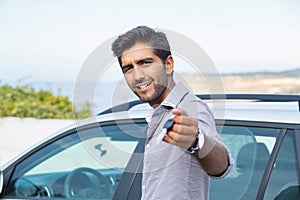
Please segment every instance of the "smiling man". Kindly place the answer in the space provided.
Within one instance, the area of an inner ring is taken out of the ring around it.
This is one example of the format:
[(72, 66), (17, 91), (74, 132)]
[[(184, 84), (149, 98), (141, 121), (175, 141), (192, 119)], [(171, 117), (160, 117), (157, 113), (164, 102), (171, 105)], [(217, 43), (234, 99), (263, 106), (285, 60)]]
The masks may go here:
[(155, 107), (161, 103), (165, 99), (170, 90), (176, 85), (172, 77), (173, 69), (173, 60), (172, 56), (168, 56), (163, 63), (159, 56), (153, 53), (153, 48), (146, 44), (138, 42), (130, 48), (126, 50), (122, 53), (121, 60), (122, 64), (121, 67), (127, 82), (132, 91), (142, 100), (148, 102), (153, 107)]
[(148, 200), (153, 199), (208, 199), (209, 185), (209, 177), (222, 178), (229, 172), (233, 162), (229, 152), (216, 131), (214, 121), (213, 114), (207, 105), (194, 95), (181, 83), (175, 83), (173, 78), (174, 68), (174, 61), (171, 53), (170, 46), (165, 34), (154, 30), (145, 26), (139, 26), (118, 37), (112, 44), (113, 53), (117, 57), (123, 73), (129, 87), (141, 100), (149, 103), (154, 108), (147, 135), (144, 157), (142, 188), (142, 199)]

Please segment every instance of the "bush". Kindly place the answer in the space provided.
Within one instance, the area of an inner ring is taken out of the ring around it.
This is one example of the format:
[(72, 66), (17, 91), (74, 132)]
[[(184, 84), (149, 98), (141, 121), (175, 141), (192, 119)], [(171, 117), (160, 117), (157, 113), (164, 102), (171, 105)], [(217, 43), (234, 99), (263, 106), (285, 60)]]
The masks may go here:
[(77, 118), (75, 119), (89, 117), (91, 114), (90, 106), (87, 103), (81, 110), (76, 110), (72, 103), (67, 96), (54, 96), (51, 91), (47, 90), (43, 90), (35, 91), (34, 88), (29, 85), (19, 86), (13, 87), (7, 84), (5, 84), (0, 86), (0, 117), (12, 116), (17, 117), (30, 117), (42, 119), (48, 118), (55, 119), (71, 119), (75, 117)]

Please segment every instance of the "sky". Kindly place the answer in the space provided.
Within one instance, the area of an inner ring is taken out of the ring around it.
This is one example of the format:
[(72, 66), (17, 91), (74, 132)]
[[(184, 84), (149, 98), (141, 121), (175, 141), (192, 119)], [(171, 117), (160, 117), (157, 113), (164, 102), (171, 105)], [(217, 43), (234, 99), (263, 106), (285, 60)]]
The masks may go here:
[(93, 0), (0, 0), (0, 78), (1, 82), (25, 79), (32, 81), (75, 81), (83, 64), (92, 52), (100, 45), (109, 39), (139, 25), (145, 25), (155, 28), (171, 30), (182, 34), (191, 39), (201, 46), (211, 59), (220, 73), (232, 73), (262, 71), (277, 71), (300, 68), (300, 2), (296, 0), (269, 0), (265, 1), (259, 0), (240, 1), (226, 0), (216, 0), (208, 1), (200, 0), (178, 1), (160, 0), (144, 1), (140, 0), (124, 1), (111, 0), (107, 1)]

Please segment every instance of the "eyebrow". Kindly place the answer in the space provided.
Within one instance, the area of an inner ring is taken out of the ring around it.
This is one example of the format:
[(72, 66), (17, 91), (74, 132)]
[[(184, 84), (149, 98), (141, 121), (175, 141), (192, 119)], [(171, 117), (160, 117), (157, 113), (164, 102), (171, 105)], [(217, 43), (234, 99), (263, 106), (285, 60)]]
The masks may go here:
[[(150, 57), (146, 58), (145, 58), (137, 61), (137, 64), (141, 64), (141, 63), (153, 61), (154, 59)], [(128, 67), (132, 67), (132, 64), (127, 64), (129, 65), (123, 65), (121, 68), (123, 69)]]
[(140, 64), (145, 62), (149, 62), (155, 60), (153, 58), (149, 57), (150, 58), (145, 58), (138, 61), (137, 63)]

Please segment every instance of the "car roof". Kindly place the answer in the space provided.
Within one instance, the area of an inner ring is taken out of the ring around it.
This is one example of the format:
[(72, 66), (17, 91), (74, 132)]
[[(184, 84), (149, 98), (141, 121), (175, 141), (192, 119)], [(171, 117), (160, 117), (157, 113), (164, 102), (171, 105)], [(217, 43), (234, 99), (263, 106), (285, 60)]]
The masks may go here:
[[(300, 124), (300, 113), (297, 108), (297, 103), (293, 102), (285, 103), (277, 103), (269, 102), (271, 103), (259, 102), (237, 102), (217, 103), (211, 103), (207, 102), (208, 106), (212, 109), (215, 119), (220, 120), (235, 120), (269, 122), (281, 123), (285, 123)], [(147, 118), (151, 113), (152, 108), (145, 108), (148, 106), (142, 107), (138, 108), (134, 108), (127, 111), (121, 111), (113, 113), (104, 114), (97, 116), (98, 121), (107, 120), (117, 120), (139, 118)]]
[[(196, 95), (200, 98), (212, 109), (215, 119), (224, 120), (236, 120), (255, 121), (266, 122), (285, 123), (300, 124), (300, 95), (255, 94), (217, 94), (209, 95), (205, 94), (203, 95)], [(97, 115), (109, 117), (111, 115), (106, 115), (113, 113), (114, 119), (120, 119), (125, 116), (125, 118), (147, 117), (152, 109), (147, 103), (137, 100), (122, 104), (121, 104), (106, 110), (105, 110)]]
[(214, 111), (216, 119), (237, 120), (250, 121), (269, 122), (280, 123), (285, 123), (300, 124), (300, 114), (297, 103), (293, 102), (285, 102), (283, 103), (275, 102), (230, 102), (225, 104), (225, 108), (212, 108)]

